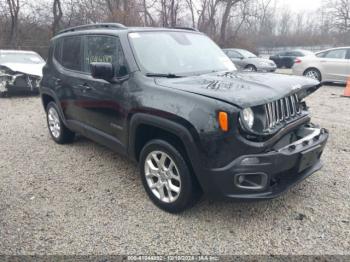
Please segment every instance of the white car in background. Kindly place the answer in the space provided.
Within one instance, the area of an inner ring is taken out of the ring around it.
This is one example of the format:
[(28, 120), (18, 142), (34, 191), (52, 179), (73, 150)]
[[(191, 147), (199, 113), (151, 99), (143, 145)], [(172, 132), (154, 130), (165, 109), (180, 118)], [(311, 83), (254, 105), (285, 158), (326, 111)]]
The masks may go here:
[(10, 93), (27, 92), (32, 92), (37, 93), (40, 81), (42, 77), (42, 70), (45, 63), (42, 57), (38, 54), (32, 51), (8, 50), (0, 50), (0, 97), (5, 96)]
[(342, 47), (327, 50), (319, 52), (314, 55), (296, 58), (295, 63), (293, 67), (293, 74), (296, 75), (304, 76), (316, 79), (319, 81), (340, 82), (343, 83), (350, 77), (350, 47)]

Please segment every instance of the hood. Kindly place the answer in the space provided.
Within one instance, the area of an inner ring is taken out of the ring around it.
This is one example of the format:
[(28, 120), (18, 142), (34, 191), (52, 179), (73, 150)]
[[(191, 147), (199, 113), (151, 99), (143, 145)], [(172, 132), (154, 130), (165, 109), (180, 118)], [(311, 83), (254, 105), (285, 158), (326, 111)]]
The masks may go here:
[(275, 65), (275, 63), (271, 60), (263, 58), (255, 57), (253, 58), (245, 58), (244, 61), (249, 63), (256, 64), (260, 63), (261, 62), (267, 63), (271, 65)]
[(291, 94), (298, 93), (300, 100), (316, 90), (321, 86), (319, 82), (309, 78), (270, 73), (262, 73), (240, 72), (229, 72), (210, 74), (173, 79), (165, 78), (157, 78), (156, 83), (161, 86), (180, 90), (220, 100), (234, 105), (243, 108), (265, 104), (282, 98)]
[(36, 64), (16, 63), (2, 63), (0, 66), (4, 66), (15, 72), (23, 73), (25, 74), (42, 77), (42, 70), (45, 64), (45, 63)]

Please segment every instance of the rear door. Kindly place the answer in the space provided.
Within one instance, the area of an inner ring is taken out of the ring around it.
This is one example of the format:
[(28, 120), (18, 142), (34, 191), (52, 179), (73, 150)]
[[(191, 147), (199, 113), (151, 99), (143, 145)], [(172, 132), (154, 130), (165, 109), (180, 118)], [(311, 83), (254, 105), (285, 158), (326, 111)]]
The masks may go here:
[(55, 56), (54, 62), (58, 71), (53, 81), (55, 86), (56, 92), (59, 97), (63, 111), (67, 120), (79, 122), (85, 122), (84, 116), (81, 109), (82, 106), (81, 95), (83, 91), (83, 85), (86, 75), (83, 71), (83, 55), (82, 36), (68, 36), (60, 39), (59, 44), (55, 48)]
[(350, 50), (345, 48), (343, 49), (339, 49), (331, 50), (324, 54), (322, 58), (320, 58), (320, 66), (322, 70), (323, 79), (327, 80), (340, 81), (347, 81), (345, 80), (349, 77), (350, 71), (350, 66), (348, 56), (348, 50)]

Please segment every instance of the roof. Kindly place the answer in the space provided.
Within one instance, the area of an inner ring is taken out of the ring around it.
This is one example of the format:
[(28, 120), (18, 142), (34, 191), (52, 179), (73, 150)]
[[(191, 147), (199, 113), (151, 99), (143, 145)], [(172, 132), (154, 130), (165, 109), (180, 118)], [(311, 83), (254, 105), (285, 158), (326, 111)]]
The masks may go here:
[(10, 49), (8, 50), (4, 49), (0, 49), (0, 53), (16, 53), (31, 54), (37, 54), (37, 53), (33, 51), (21, 50), (10, 50)]
[(106, 33), (106, 32), (110, 33), (112, 32), (117, 34), (124, 33), (146, 31), (165, 31), (163, 30), (170, 31), (189, 31), (198, 32), (198, 30), (194, 28), (186, 27), (174, 27), (170, 28), (152, 27), (127, 27), (121, 24), (117, 23), (100, 23), (96, 24), (90, 24), (73, 27), (65, 29), (57, 33), (55, 37), (54, 38), (58, 37), (62, 35), (73, 34), (78, 34), (82, 32), (97, 33), (102, 33), (100, 32)]

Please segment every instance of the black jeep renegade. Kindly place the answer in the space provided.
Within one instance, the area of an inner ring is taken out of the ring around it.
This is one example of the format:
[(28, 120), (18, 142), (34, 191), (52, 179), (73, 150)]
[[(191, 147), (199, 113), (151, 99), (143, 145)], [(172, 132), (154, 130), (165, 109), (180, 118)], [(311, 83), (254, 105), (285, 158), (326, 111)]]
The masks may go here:
[(307, 78), (267, 73), (237, 72), (234, 65), (215, 43), (203, 34), (191, 29), (129, 28), (119, 24), (97, 24), (72, 28), (61, 32), (52, 39), (47, 63), (44, 69), (40, 90), (50, 133), (54, 141), (60, 144), (72, 142), (77, 132), (139, 162), (141, 177), (146, 191), (152, 201), (159, 207), (169, 212), (179, 212), (195, 203), (203, 192), (213, 197), (249, 199), (267, 199), (275, 197), (321, 168), (320, 158), (328, 137), (327, 131), (311, 124), (307, 107), (303, 99), (321, 86), (319, 82)]

